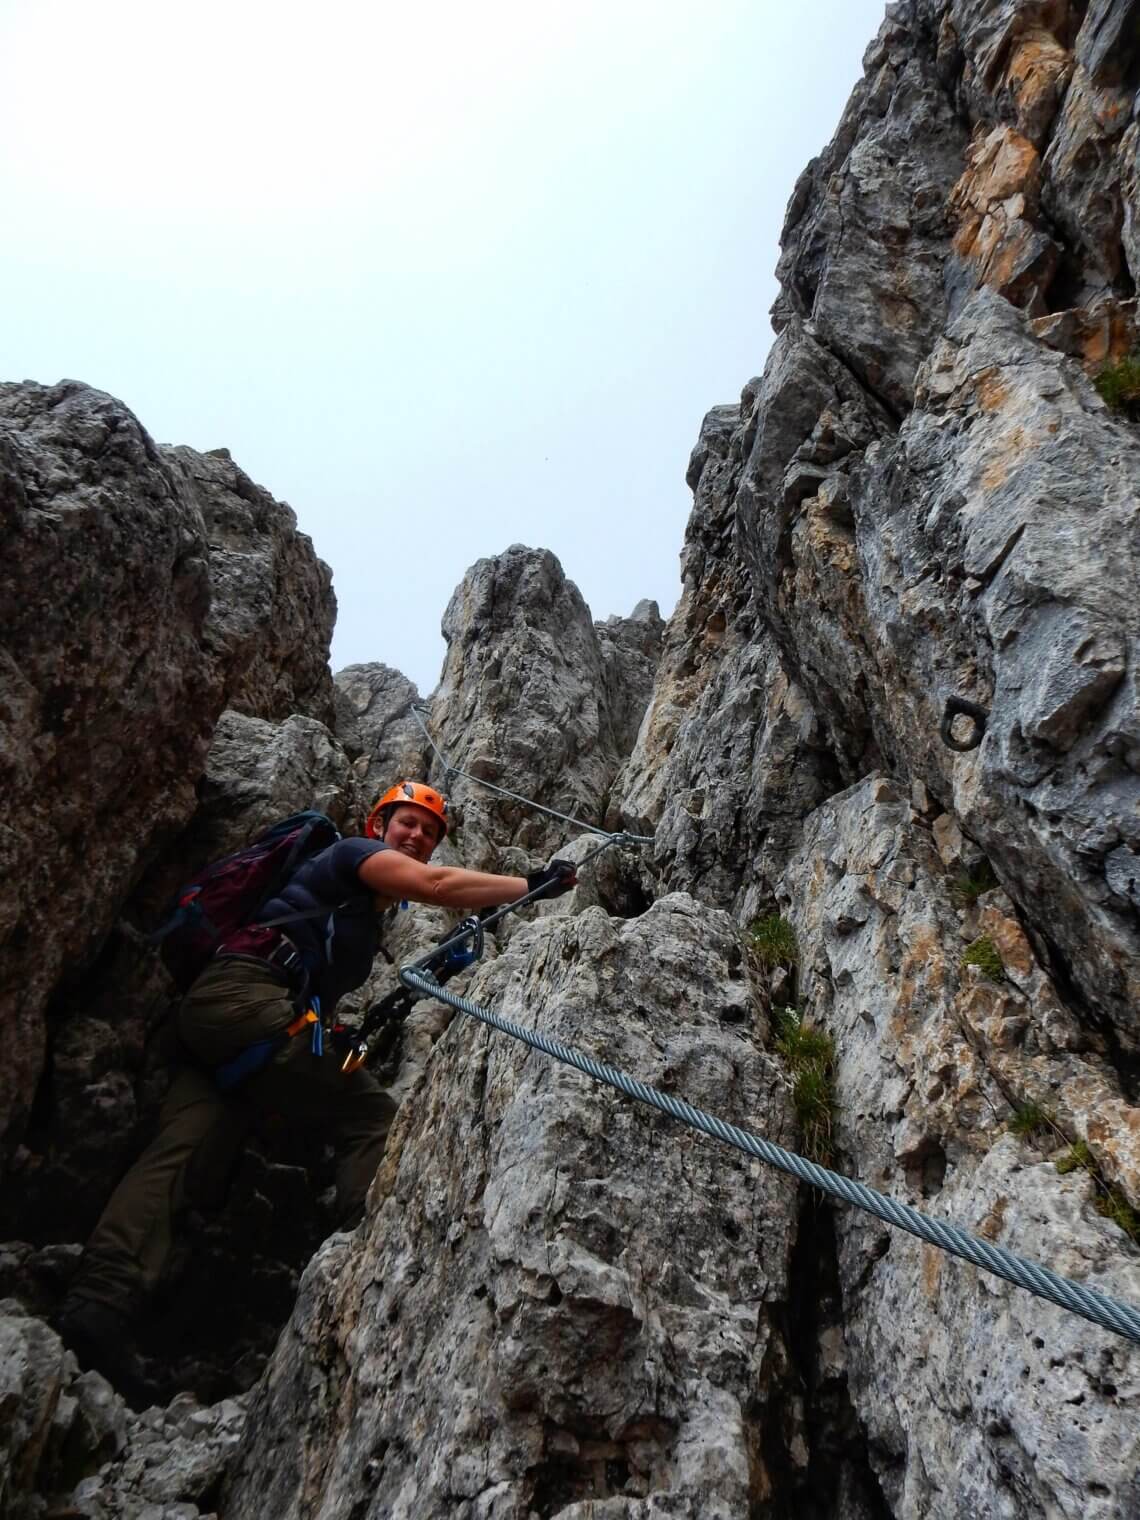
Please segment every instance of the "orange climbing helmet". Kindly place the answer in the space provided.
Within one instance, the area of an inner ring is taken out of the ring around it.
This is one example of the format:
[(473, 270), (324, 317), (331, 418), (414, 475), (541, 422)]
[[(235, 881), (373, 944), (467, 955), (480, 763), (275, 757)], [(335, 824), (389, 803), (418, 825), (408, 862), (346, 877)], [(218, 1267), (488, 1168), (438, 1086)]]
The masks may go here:
[(404, 780), (392, 787), (381, 796), (372, 808), (365, 823), (365, 835), (371, 838), (381, 838), (390, 811), (398, 806), (406, 805), (415, 806), (431, 813), (441, 824), (440, 842), (448, 832), (448, 802), (440, 793), (426, 784)]

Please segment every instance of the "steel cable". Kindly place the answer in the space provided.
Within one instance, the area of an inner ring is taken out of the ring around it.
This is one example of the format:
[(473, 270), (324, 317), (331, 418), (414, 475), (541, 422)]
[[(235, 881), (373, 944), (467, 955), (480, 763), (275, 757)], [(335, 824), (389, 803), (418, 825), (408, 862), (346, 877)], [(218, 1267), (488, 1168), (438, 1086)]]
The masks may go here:
[(519, 1025), (461, 995), (452, 993), (413, 965), (400, 969), (400, 981), (555, 1059), (695, 1129), (732, 1146), (878, 1218), (1127, 1339), (1140, 1345), (1140, 1312), (1135, 1307), (1073, 1281), (950, 1224), (932, 1218), (915, 1209), (793, 1153), (757, 1135), (729, 1124), (548, 1036)]
[(622, 832), (614, 833), (548, 807), (466, 771), (450, 762), (438, 747), (427, 728), (418, 706), (412, 703), (410, 709), (431, 748), (445, 769), (445, 779), (454, 773), (498, 795), (521, 803), (534, 810), (569, 824), (579, 829), (611, 839), (632, 844), (653, 844), (653, 836), (640, 836)]

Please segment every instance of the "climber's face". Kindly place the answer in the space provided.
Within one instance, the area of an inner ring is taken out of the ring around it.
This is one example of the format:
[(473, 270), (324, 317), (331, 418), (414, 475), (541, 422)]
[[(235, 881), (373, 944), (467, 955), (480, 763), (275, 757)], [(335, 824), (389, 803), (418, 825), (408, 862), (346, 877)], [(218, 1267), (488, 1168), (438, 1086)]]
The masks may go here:
[(400, 851), (423, 863), (427, 862), (439, 841), (441, 830), (440, 822), (427, 809), (412, 805), (404, 805), (395, 807), (389, 818), (383, 839), (389, 847)]

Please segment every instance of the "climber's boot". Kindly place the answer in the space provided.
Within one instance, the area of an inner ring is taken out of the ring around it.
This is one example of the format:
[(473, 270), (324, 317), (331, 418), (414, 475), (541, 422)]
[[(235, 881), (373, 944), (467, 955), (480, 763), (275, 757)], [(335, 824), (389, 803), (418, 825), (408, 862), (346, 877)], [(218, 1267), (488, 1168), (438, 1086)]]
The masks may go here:
[(133, 1336), (130, 1320), (125, 1313), (105, 1303), (85, 1297), (68, 1296), (55, 1319), (55, 1328), (66, 1345), (73, 1351), (83, 1370), (95, 1370), (105, 1377), (132, 1407), (140, 1408), (145, 1399), (136, 1357), (133, 1350)]

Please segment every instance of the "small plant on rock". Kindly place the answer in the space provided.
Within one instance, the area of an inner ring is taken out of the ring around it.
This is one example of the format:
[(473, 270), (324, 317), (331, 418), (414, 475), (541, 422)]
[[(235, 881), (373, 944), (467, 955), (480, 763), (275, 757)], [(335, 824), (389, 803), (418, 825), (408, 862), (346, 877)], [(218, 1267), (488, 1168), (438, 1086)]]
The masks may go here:
[(1099, 1212), (1125, 1232), (1135, 1243), (1140, 1244), (1140, 1215), (1116, 1189), (1108, 1187), (1106, 1191), (1098, 1194), (1096, 1206)]
[(1084, 1140), (1079, 1139), (1070, 1145), (1068, 1152), (1056, 1164), (1057, 1171), (1063, 1175), (1070, 1173), (1078, 1169), (1084, 1170), (1095, 1176), (1096, 1171), (1095, 1163), (1088, 1145)]
[(1004, 965), (991, 937), (986, 934), (973, 941), (968, 947), (961, 958), (961, 967), (977, 966), (984, 976), (992, 982), (999, 983), (1005, 980)]
[(790, 968), (796, 966), (798, 959), (798, 947), (794, 930), (789, 922), (778, 914), (753, 920), (748, 931), (749, 944), (763, 966), (773, 968), (781, 966)]
[(1140, 351), (1136, 351), (1115, 363), (1104, 366), (1096, 377), (1094, 383), (1101, 396), (1111, 409), (1124, 412), (1133, 417), (1140, 416)]
[(1012, 1133), (1020, 1138), (1029, 1139), (1055, 1131), (1056, 1127), (1053, 1115), (1039, 1103), (1031, 1100), (1016, 1109), (1009, 1126)]
[(988, 861), (983, 859), (969, 872), (956, 877), (952, 885), (952, 894), (956, 902), (961, 906), (973, 906), (981, 895), (995, 887), (998, 883), (994, 872)]
[(1068, 1152), (1056, 1162), (1057, 1171), (1063, 1175), (1079, 1169), (1085, 1171), (1093, 1181), (1096, 1191), (1095, 1205), (1098, 1212), (1127, 1234), (1135, 1243), (1140, 1244), (1140, 1215), (1119, 1190), (1109, 1184), (1100, 1171), (1088, 1145), (1084, 1140), (1078, 1139), (1070, 1145)]
[(828, 1164), (831, 1159), (831, 1139), (836, 1110), (834, 1079), (835, 1054), (833, 1041), (825, 1032), (805, 1023), (797, 1008), (784, 1008), (776, 1013), (777, 1038), (776, 1048), (788, 1067), (792, 1080), (792, 1099), (806, 1155), (820, 1164)]

